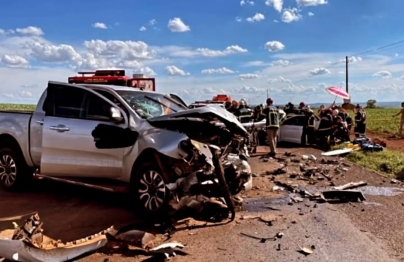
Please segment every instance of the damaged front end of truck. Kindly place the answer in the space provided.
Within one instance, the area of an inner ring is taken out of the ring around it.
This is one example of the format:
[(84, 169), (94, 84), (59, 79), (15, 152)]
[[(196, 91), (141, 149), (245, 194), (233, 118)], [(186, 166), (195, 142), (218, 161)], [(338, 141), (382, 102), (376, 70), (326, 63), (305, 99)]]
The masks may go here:
[[(249, 190), (252, 186), (252, 177), (250, 167), (245, 156), (224, 154), (226, 148), (236, 140), (242, 140), (247, 136), (247, 132), (237, 119), (225, 109), (218, 107), (200, 107), (163, 116), (148, 119), (149, 124), (158, 130), (170, 133), (175, 132), (187, 137), (178, 144), (178, 150), (179, 158), (174, 154), (165, 157), (168, 164), (167, 172), (169, 172), (170, 182), (165, 186), (170, 195), (168, 203), (171, 210), (168, 211), (174, 219), (180, 219), (188, 216), (209, 221), (220, 221), (229, 217), (230, 212), (232, 221), (235, 217), (235, 200), (240, 201), (235, 196), (243, 190)], [(218, 126), (218, 122), (224, 125)]]

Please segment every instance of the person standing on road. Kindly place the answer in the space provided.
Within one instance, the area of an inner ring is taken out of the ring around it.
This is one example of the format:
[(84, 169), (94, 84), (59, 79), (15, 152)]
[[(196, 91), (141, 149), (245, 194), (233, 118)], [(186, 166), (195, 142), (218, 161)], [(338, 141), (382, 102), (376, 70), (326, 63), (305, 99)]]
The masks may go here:
[(402, 133), (404, 126), (404, 102), (402, 102), (401, 105), (402, 108), (401, 109), (398, 113), (393, 116), (394, 117), (395, 117), (401, 114), (401, 119), (399, 127), (399, 135), (402, 135)]
[(355, 134), (355, 137), (358, 138), (366, 135), (366, 113), (358, 103), (356, 107), (355, 122), (355, 126), (354, 130)]
[(315, 136), (315, 115), (313, 111), (309, 108), (306, 112), (307, 122), (307, 126), (304, 127), (303, 138), (303, 144), (307, 144), (311, 145), (315, 144), (314, 138)]
[(327, 149), (329, 148), (328, 143), (328, 138), (332, 135), (333, 127), (333, 123), (332, 110), (330, 109), (324, 109), (321, 113), (321, 118), (318, 130), (317, 131), (318, 136), (319, 140), (319, 146), (322, 148)]
[(266, 119), (266, 123), (267, 137), (270, 149), (270, 151), (269, 155), (272, 156), (276, 156), (277, 151), (276, 153), (277, 140), (278, 132), (280, 125), (279, 121), (280, 117), (279, 110), (273, 105), (273, 101), (271, 97), (266, 100), (267, 107), (263, 110), (263, 114), (265, 115)]

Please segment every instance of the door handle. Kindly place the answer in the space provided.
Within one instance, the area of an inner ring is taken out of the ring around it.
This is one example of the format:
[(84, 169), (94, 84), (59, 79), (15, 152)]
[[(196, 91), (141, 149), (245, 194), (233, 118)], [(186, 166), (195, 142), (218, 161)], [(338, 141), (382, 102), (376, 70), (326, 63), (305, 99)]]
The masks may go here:
[(43, 120), (39, 120), (35, 122), (39, 124), (39, 125), (43, 125), (44, 123), (44, 121)]
[(70, 130), (71, 129), (63, 125), (59, 125), (57, 126), (50, 126), (49, 129), (52, 130), (59, 132), (65, 132)]

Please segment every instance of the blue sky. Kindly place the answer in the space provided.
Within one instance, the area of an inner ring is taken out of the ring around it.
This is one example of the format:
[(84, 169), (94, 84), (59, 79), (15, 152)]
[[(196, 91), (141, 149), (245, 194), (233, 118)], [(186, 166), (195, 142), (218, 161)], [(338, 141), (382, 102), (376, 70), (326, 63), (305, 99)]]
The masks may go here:
[(162, 0), (80, 1), (51, 1), (37, 0), (28, 5), (26, 1), (15, 0), (3, 4), (0, 10), (0, 76), (3, 82), (0, 88), (0, 102), (12, 102), (31, 103), (36, 102), (49, 80), (65, 81), (77, 71), (101, 68), (124, 68), (128, 74), (142, 72), (156, 77), (158, 91), (166, 93), (177, 93), (189, 101), (211, 98), (214, 94), (226, 92), (237, 98), (246, 98), (252, 103), (264, 102), (267, 91), (279, 103), (307, 101), (307, 102), (321, 102), (334, 99), (323, 90), (328, 86), (345, 86), (344, 63), (339, 61), (347, 55), (351, 56), (350, 71), (350, 88), (353, 101), (364, 101), (373, 98), (379, 101), (401, 101), (404, 88), (404, 62), (402, 58), (404, 42), (391, 47), (381, 48), (404, 39), (401, 12), (404, 2), (397, 0), (242, 0), (166, 1)]

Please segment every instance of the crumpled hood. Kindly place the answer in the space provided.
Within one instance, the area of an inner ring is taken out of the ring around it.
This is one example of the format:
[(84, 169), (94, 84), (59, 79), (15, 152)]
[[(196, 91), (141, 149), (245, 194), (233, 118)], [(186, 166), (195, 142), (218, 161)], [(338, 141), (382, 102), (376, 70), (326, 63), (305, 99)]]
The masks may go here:
[(248, 134), (247, 130), (243, 126), (234, 115), (223, 108), (218, 106), (206, 106), (197, 108), (190, 109), (174, 113), (167, 115), (160, 116), (147, 119), (150, 124), (171, 121), (175, 121), (179, 119), (190, 118), (189, 121), (198, 121), (202, 120), (215, 121), (219, 121), (223, 123), (229, 131), (238, 135), (247, 136)]

